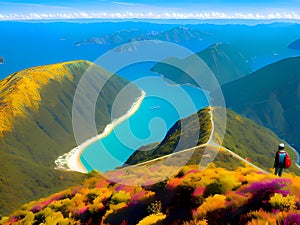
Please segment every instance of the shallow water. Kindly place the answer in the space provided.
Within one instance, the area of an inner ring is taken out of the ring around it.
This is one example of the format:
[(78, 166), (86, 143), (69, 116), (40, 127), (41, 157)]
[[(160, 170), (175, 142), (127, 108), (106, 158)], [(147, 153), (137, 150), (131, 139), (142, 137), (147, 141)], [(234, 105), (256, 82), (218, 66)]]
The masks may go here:
[(146, 92), (146, 96), (137, 112), (117, 126), (113, 130), (108, 136), (92, 144), (82, 153), (81, 158), (82, 163), (89, 171), (93, 169), (104, 171), (110, 170), (122, 165), (136, 149), (144, 145), (156, 142), (160, 142), (165, 136), (168, 130), (173, 126), (175, 122), (182, 118), (189, 116), (195, 113), (199, 110), (209, 105), (206, 95), (201, 89), (186, 85), (182, 86), (171, 85), (158, 76), (155, 76), (149, 69), (153, 65), (150, 63), (145, 63), (142, 65), (135, 65), (139, 72), (144, 71), (144, 77), (139, 78), (135, 75), (130, 77), (134, 69), (131, 67), (117, 73), (131, 80)]

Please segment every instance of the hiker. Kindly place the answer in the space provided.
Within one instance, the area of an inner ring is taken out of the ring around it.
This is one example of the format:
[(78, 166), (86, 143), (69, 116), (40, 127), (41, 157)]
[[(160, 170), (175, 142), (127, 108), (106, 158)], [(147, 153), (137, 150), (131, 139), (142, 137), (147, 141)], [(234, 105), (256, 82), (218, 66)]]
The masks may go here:
[(280, 143), (278, 147), (278, 151), (276, 152), (274, 165), (275, 171), (275, 175), (279, 174), (278, 175), (280, 178), (282, 175), (283, 169), (286, 168), (287, 155), (288, 155), (286, 151), (284, 151), (284, 147), (285, 147), (283, 143)]

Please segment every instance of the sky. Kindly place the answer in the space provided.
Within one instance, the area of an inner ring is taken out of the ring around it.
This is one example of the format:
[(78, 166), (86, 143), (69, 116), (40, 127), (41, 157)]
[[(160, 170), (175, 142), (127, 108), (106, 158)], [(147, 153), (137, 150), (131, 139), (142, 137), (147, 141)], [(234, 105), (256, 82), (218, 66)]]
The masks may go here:
[(277, 19), (300, 20), (300, 0), (185, 0), (165, 0), (161, 1), (155, 0), (51, 0), (0, 0), (0, 20), (29, 20), (64, 19), (82, 19), (89, 18), (112, 19), (128, 19), (132, 18), (149, 19), (261, 19), (265, 20), (270, 19)]

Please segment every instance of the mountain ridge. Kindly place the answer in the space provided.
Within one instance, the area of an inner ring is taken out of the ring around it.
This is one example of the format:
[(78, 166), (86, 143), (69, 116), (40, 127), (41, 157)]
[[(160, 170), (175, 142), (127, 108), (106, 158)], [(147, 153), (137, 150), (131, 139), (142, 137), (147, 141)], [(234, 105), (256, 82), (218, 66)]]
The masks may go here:
[[(209, 68), (200, 68), (204, 71), (199, 71), (193, 76), (206, 77), (204, 74), (210, 74), (212, 71), (212, 75), (216, 78), (220, 85), (227, 83), (231, 81), (242, 77), (252, 72), (252, 70), (246, 58), (238, 51), (233, 48), (229, 44), (221, 43), (215, 43), (207, 48), (193, 55), (181, 60), (176, 58), (170, 59), (157, 63), (151, 70), (161, 75), (170, 80), (179, 84), (192, 84), (198, 86), (193, 79), (185, 72), (190, 71), (191, 67), (196, 59), (194, 58), (199, 56), (207, 66)], [(179, 69), (171, 65), (179, 65), (182, 67)], [(211, 82), (210, 80), (206, 82)], [(182, 71), (183, 68), (185, 71)]]
[[(4, 79), (0, 81), (0, 102), (1, 100), (0, 111), (1, 115), (0, 122), (0, 135), (3, 135), (3, 132), (7, 132), (12, 131), (13, 127), (13, 117), (17, 116), (24, 117), (27, 112), (28, 114), (27, 108), (35, 111), (39, 111), (39, 103), (41, 100), (41, 96), (39, 92), (45, 85), (49, 84), (51, 80), (62, 82), (64, 76), (72, 82), (72, 77), (70, 76), (70, 72), (66, 66), (76, 63), (82, 63), (86, 61), (81, 60), (76, 61), (66, 62), (63, 63), (52, 65), (51, 66), (52, 71), (45, 71), (45, 66), (40, 66), (33, 68), (26, 69), (13, 74)], [(88, 66), (92, 65), (88, 62)]]
[(178, 26), (166, 31), (148, 33), (144, 35), (132, 38), (127, 42), (131, 42), (149, 40), (156, 40), (173, 42), (178, 43), (187, 43), (193, 41), (202, 41), (210, 35), (209, 33), (196, 30), (183, 26)]
[[(11, 101), (16, 101), (8, 112), (11, 119), (5, 122), (10, 125), (9, 130), (5, 124), (0, 140), (0, 160), (4, 173), (0, 174), (0, 189), (1, 193), (0, 206), (0, 213), (7, 213), (24, 203), (37, 197), (53, 193), (82, 181), (87, 176), (79, 173), (59, 171), (54, 169), (57, 157), (69, 151), (77, 145), (73, 132), (72, 119), (72, 108), (74, 95), (78, 84), (81, 78), (86, 71), (92, 72), (89, 82), (93, 84), (89, 89), (97, 88), (103, 78), (109, 78), (104, 86), (96, 104), (95, 119), (99, 134), (111, 120), (110, 110), (117, 94), (130, 82), (115, 75), (111, 76), (107, 71), (85, 60), (57, 64), (53, 64), (21, 71), (5, 79), (0, 84), (4, 84), (0, 89), (5, 91), (1, 92), (0, 105), (7, 107)], [(128, 102), (124, 102), (120, 110), (125, 112), (130, 108), (136, 97), (140, 96), (140, 90), (135, 86), (131, 86), (131, 93), (128, 97)], [(80, 119), (84, 120), (87, 109), (91, 103), (89, 98), (83, 96), (81, 107)], [(86, 140), (94, 135), (87, 127), (81, 138)], [(0, 119), (6, 118), (2, 109)], [(8, 100), (2, 105), (2, 101), (7, 96)], [(30, 101), (29, 97), (34, 97), (35, 101)], [(11, 93), (12, 89), (18, 92)]]
[[(300, 143), (298, 138), (300, 122), (296, 114), (300, 111), (299, 83), (300, 83), (299, 69), (300, 57), (292, 57), (290, 58), (284, 59), (263, 68), (245, 77), (222, 86), (223, 93), (227, 107), (231, 108), (238, 113), (274, 131), (279, 136), (284, 139), (298, 149), (300, 148)], [(238, 94), (239, 98), (235, 98)]]
[[(222, 146), (217, 147), (220, 149), (228, 149), (239, 156), (247, 160), (257, 166), (265, 170), (268, 170), (273, 167), (274, 159), (278, 143), (282, 142), (273, 132), (259, 125), (248, 119), (242, 117), (231, 110), (227, 110), (227, 125)], [(178, 143), (178, 134), (185, 138), (185, 134), (180, 134), (180, 127), (176, 124), (180, 124), (179, 120), (168, 133), (161, 143), (154, 145), (144, 146), (134, 152), (130, 158), (126, 161), (125, 166), (132, 165), (143, 162), (152, 161), (162, 156), (172, 155)], [(209, 109), (199, 110), (198, 113), (184, 119), (186, 120), (185, 124), (189, 124), (192, 128), (196, 117), (199, 119), (202, 127), (207, 128), (211, 118), (207, 118), (208, 113), (204, 113)], [(219, 108), (213, 108), (214, 122), (215, 126), (218, 126), (218, 123), (222, 123), (222, 114)], [(200, 130), (198, 145), (209, 144), (204, 136), (209, 136), (211, 134), (206, 135)], [(295, 163), (297, 160), (297, 156), (293, 150), (288, 147), (285, 148)], [(297, 174), (300, 174), (299, 168), (293, 162), (293, 166), (289, 170)], [(186, 149), (178, 149), (178, 153)], [(187, 146), (186, 148), (196, 147), (194, 146)], [(216, 154), (212, 154), (212, 156), (216, 156)], [(219, 164), (221, 160), (218, 159)]]

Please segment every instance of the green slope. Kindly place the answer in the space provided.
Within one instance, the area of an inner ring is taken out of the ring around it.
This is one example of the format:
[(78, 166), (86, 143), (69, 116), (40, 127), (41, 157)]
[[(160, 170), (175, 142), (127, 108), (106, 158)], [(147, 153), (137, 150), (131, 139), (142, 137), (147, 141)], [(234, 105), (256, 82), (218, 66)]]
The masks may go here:
[[(80, 183), (85, 176), (81, 174), (54, 170), (54, 159), (73, 148), (77, 145), (74, 137), (72, 125), (72, 104), (75, 91), (79, 80), (87, 69), (93, 67), (94, 75), (92, 82), (96, 88), (97, 84), (96, 76), (104, 77), (109, 76), (107, 72), (87, 61), (75, 61), (71, 62), (33, 68), (13, 74), (0, 82), (1, 93), (0, 98), (0, 113), (2, 121), (2, 129), (0, 133), (0, 162), (1, 166), (0, 183), (0, 214), (6, 214), (27, 201), (41, 197), (75, 184)], [(98, 131), (101, 132), (110, 120), (110, 110), (115, 97), (128, 81), (114, 75), (108, 81), (103, 88), (97, 102), (95, 115)], [(132, 103), (140, 94), (140, 89), (132, 88), (132, 101), (124, 103), (123, 113), (127, 111)], [(92, 104), (87, 97), (82, 106), (84, 111), (84, 105)], [(91, 137), (92, 132), (86, 132), (82, 139)]]
[[(208, 67), (213, 73), (216, 78), (221, 85), (237, 79), (242, 77), (252, 72), (252, 70), (246, 58), (237, 50), (232, 46), (227, 44), (221, 43), (217, 43), (200, 52), (195, 54), (198, 56), (205, 62)], [(155, 65), (152, 70), (175, 82), (179, 84), (183, 84), (188, 83), (197, 85), (194, 80), (191, 79), (184, 71), (188, 71), (191, 71), (191, 67), (193, 67), (194, 61), (194, 56), (190, 56), (182, 60), (174, 58), (172, 59), (168, 59)], [(203, 71), (197, 71), (197, 76), (201, 77), (205, 77), (204, 73), (209, 73), (206, 68), (203, 67)], [(169, 66), (170, 62), (176, 65), (180, 65), (185, 70), (180, 69), (170, 65)]]
[[(204, 144), (208, 141), (211, 131), (210, 108), (206, 108), (199, 111), (198, 114), (195, 114), (185, 119), (177, 121), (167, 133), (164, 139), (155, 147), (151, 145), (143, 147), (132, 154), (126, 162), (126, 164), (132, 165), (135, 164), (153, 159), (166, 155), (173, 153), (175, 149), (178, 151)], [(192, 134), (196, 134), (199, 132), (197, 144), (193, 142)], [(187, 129), (182, 132), (181, 126), (182, 122)], [(179, 141), (179, 139), (182, 144), (177, 148)], [(200, 129), (198, 132), (198, 127)]]
[[(273, 167), (274, 161), (274, 157), (277, 150), (278, 144), (282, 141), (275, 133), (268, 129), (256, 123), (251, 120), (237, 114), (231, 110), (227, 110), (227, 121), (226, 130), (223, 142), (223, 146), (231, 150), (246, 159), (247, 158), (254, 164), (268, 171), (269, 169)], [(293, 161), (297, 161), (297, 156), (294, 151), (287, 147), (286, 146), (286, 150), (291, 157)], [(214, 118), (215, 124), (222, 120), (217, 107), (214, 113)], [(289, 171), (294, 172), (300, 174), (299, 170), (294, 163), (293, 164)]]
[[(226, 130), (222, 146), (236, 153), (246, 159), (246, 158), (254, 164), (266, 170), (268, 170), (273, 167), (275, 153), (276, 153), (278, 144), (282, 141), (270, 130), (259, 125), (250, 120), (239, 115), (230, 110), (227, 110), (227, 123)], [(175, 148), (178, 143), (180, 132), (179, 120), (169, 131), (164, 139), (157, 147), (153, 147), (153, 145), (146, 146), (138, 150), (127, 160), (126, 164), (135, 164), (173, 153)], [(198, 112), (198, 118), (201, 124), (201, 129), (198, 144), (203, 144), (207, 142), (211, 131), (211, 125), (209, 111), (207, 108)], [(220, 108), (214, 108), (214, 116), (215, 132), (219, 133), (218, 125), (222, 120)], [(226, 166), (226, 162), (230, 164), (230, 160), (225, 157), (216, 157), (217, 164), (229, 169), (230, 165)], [(190, 126), (190, 132), (193, 133), (195, 129), (195, 121), (196, 115), (193, 115), (185, 119)], [(194, 163), (199, 162), (199, 156), (203, 155), (204, 150), (200, 148), (200, 149), (196, 151), (194, 156), (192, 156), (190, 161)], [(296, 161), (296, 154), (291, 149), (287, 148), (287, 150), (293, 160)], [(294, 163), (293, 165), (288, 171), (294, 172), (300, 174), (299, 170)], [(186, 145), (186, 148), (195, 147)], [(181, 136), (185, 138), (186, 133)], [(228, 153), (227, 157), (231, 157)], [(181, 160), (177, 156), (177, 160)], [(235, 169), (237, 167), (232, 165)]]
[(300, 129), (300, 119), (299, 115), (300, 111), (300, 96), (299, 92), (300, 76), (300, 57), (296, 57), (292, 58), (288, 58), (267, 66), (245, 77), (227, 84), (222, 87), (223, 92), (227, 106), (242, 115), (260, 124), (273, 130), (276, 134), (290, 143), (295, 145), (296, 149), (300, 149), (300, 141), (299, 137)]

